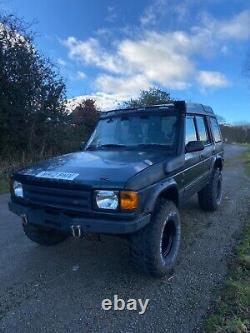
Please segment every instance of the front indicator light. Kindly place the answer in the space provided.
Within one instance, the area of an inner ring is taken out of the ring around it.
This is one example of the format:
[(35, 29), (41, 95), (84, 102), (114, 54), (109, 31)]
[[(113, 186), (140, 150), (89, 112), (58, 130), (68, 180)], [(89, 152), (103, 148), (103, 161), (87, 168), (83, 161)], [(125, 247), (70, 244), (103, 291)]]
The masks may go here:
[(138, 193), (133, 191), (123, 191), (121, 192), (120, 193), (120, 206), (122, 210), (134, 210), (139, 207), (138, 206), (139, 202)]

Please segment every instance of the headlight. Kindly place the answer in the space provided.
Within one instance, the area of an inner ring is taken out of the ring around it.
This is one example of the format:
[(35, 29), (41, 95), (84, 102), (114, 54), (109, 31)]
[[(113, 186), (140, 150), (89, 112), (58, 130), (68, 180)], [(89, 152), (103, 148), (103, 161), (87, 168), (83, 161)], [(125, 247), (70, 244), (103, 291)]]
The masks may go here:
[(101, 191), (96, 191), (96, 203), (98, 208), (103, 209), (109, 209), (114, 210), (118, 208), (119, 202), (118, 196), (117, 192), (111, 191), (99, 190)]
[(13, 184), (13, 191), (16, 197), (23, 197), (23, 187), (21, 183), (17, 181), (14, 181)]

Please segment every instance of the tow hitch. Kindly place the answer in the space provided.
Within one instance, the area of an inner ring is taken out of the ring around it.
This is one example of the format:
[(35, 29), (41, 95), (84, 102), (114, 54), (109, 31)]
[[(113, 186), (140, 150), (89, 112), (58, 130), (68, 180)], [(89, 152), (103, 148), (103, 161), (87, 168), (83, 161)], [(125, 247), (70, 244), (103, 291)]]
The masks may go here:
[(81, 226), (79, 225), (71, 225), (71, 232), (73, 237), (76, 238), (84, 238), (85, 240), (96, 241), (101, 241), (101, 238), (99, 234), (93, 233), (88, 233), (82, 232)]
[(29, 224), (28, 223), (28, 221), (27, 214), (26, 216), (25, 214), (21, 216), (22, 220), (22, 224), (25, 225)]
[(71, 225), (72, 236), (75, 238), (81, 238), (82, 234), (81, 227), (80, 225)]

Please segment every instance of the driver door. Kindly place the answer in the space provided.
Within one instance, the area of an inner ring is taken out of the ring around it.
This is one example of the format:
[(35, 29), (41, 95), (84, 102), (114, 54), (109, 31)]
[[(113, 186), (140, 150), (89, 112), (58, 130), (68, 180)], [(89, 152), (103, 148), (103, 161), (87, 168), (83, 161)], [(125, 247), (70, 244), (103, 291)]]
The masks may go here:
[[(199, 186), (202, 176), (203, 172), (202, 168), (202, 164), (200, 161), (200, 157), (201, 151), (195, 152), (186, 152), (185, 155), (184, 176), (183, 174), (184, 184), (184, 198), (187, 199), (199, 190)], [(185, 127), (186, 129), (185, 140), (185, 145), (191, 141), (198, 141), (197, 129), (196, 128), (195, 117), (191, 115), (185, 118), (186, 123)]]

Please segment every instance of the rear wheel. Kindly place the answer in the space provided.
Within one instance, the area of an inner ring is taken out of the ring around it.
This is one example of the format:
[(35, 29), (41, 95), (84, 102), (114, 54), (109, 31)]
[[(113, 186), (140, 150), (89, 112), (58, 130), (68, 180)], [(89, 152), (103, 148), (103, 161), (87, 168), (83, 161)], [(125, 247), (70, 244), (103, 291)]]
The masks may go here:
[(173, 267), (176, 261), (177, 256), (180, 244), (181, 232), (180, 219), (178, 210), (174, 203), (170, 201), (160, 201), (155, 209), (155, 212), (152, 217), (152, 222), (144, 228), (130, 237), (130, 252), (133, 263), (139, 270), (147, 274), (158, 277), (166, 275)]
[(48, 246), (56, 245), (57, 244), (64, 241), (67, 237), (67, 235), (66, 234), (55, 230), (49, 229), (43, 229), (31, 224), (24, 224), (23, 227), (24, 232), (29, 239), (41, 245)]
[(217, 210), (221, 203), (222, 199), (222, 173), (220, 169), (219, 168), (215, 168), (212, 173), (211, 176), (210, 181), (206, 187), (201, 190), (198, 194), (198, 198), (200, 207), (204, 210), (209, 211), (213, 211)]

